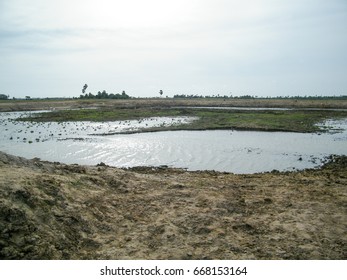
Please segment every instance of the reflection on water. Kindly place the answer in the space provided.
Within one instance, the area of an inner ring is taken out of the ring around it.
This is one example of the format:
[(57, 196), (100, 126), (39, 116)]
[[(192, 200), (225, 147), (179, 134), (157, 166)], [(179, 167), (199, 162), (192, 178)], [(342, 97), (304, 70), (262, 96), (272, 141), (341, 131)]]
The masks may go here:
[(101, 136), (98, 134), (118, 132), (146, 127), (167, 125), (192, 121), (188, 118), (157, 118), (132, 121), (96, 123), (86, 122), (41, 123), (18, 122), (10, 120), (22, 113), (0, 113), (0, 150), (12, 154), (29, 158), (38, 157), (45, 160), (94, 165), (101, 162), (114, 166), (125, 167), (144, 165), (149, 166), (169, 165), (173, 167), (188, 168), (188, 170), (214, 170), (238, 173), (250, 173), (277, 170), (287, 170), (300, 169), (319, 166), (327, 155), (334, 154), (347, 154), (347, 121), (331, 121), (321, 124), (338, 129), (332, 134), (315, 134), (219, 130), (215, 131), (179, 131)]

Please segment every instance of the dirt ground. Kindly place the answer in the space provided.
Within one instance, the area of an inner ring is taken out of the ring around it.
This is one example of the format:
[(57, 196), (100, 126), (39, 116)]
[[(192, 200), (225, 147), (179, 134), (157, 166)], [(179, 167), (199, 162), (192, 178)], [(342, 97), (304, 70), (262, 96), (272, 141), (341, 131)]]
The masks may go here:
[(332, 157), (330, 162), (320, 169), (291, 172), (276, 172), (247, 175), (239, 175), (209, 171), (189, 172), (180, 169), (141, 167), (126, 170), (105, 166), (84, 166), (45, 162), (14, 157), (0, 152), (0, 259), (347, 259), (347, 157)]
[(163, 107), (186, 106), (196, 106), (237, 107), (253, 107), (276, 108), (323, 108), (327, 109), (332, 108), (347, 109), (347, 99), (338, 100), (338, 99), (313, 100), (307, 99), (234, 99), (212, 98), (175, 99), (171, 98), (143, 99), (137, 99), (115, 100), (96, 100), (98, 99), (86, 100), (77, 99), (71, 100), (9, 100), (0, 102), (0, 112), (11, 111), (45, 110), (60, 109), (58, 110), (67, 109), (92, 108), (126, 108), (149, 107)]

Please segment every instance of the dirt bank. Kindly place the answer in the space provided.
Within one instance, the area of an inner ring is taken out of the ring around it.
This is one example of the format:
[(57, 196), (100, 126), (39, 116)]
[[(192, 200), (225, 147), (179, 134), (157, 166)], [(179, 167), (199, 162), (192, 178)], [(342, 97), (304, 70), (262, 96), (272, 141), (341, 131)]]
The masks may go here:
[(347, 245), (347, 157), (336, 158), (321, 169), (282, 173), (276, 172), (262, 174), (240, 175), (212, 172), (187, 172), (183, 170), (163, 168), (134, 168), (130, 170), (123, 170), (102, 165), (93, 167), (44, 162), (14, 157), (0, 152), (0, 259), (346, 259)]

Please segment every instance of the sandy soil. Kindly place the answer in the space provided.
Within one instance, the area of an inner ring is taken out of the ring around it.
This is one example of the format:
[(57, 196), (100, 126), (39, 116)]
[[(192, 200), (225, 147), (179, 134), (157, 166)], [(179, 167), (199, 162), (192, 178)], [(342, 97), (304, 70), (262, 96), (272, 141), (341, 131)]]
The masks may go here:
[(14, 157), (0, 152), (0, 259), (347, 259), (347, 157), (334, 157), (330, 163), (318, 170), (307, 170), (299, 172), (277, 172), (247, 175), (239, 175), (207, 171), (201, 172), (189, 172), (177, 169), (141, 167), (126, 170), (105, 166), (83, 166), (44, 162)]

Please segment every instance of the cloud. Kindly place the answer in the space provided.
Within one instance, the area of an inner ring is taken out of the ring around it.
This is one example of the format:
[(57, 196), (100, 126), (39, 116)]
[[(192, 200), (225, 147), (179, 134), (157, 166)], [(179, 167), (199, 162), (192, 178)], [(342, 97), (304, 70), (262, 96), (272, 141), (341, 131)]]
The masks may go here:
[(0, 82), (10, 94), (22, 94), (24, 86), (19, 88), (17, 76), (23, 80), (23, 85), (30, 84), (30, 91), (39, 95), (79, 95), (79, 84), (89, 83), (91, 89), (115, 91), (128, 88), (136, 95), (151, 95), (156, 87), (170, 93), (196, 91), (201, 93), (214, 91), (223, 94), (251, 91), (255, 94), (270, 95), (287, 94), (308, 91), (304, 94), (317, 93), (317, 83), (319, 93), (323, 94), (330, 90), (342, 94), (346, 92), (347, 84), (341, 73), (346, 72), (347, 44), (344, 27), (347, 17), (347, 3), (342, 0), (325, 1), (299, 0), (283, 1), (265, 0), (261, 1), (251, 0), (244, 1), (208, 0), (201, 1), (189, 0), (164, 1), (154, 0), (143, 1), (79, 0), (72, 1), (66, 0), (55, 1), (33, 0), (29, 2), (22, 0), (0, 1), (0, 59), (7, 63), (0, 66)]

